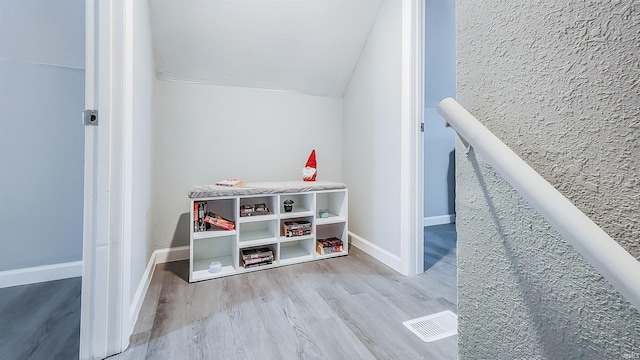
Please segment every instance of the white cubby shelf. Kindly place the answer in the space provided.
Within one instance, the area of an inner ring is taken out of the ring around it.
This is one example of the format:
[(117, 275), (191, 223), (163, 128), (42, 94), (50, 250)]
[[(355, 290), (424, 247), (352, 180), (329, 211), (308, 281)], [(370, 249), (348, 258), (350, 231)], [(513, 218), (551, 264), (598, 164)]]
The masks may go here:
[[(344, 184), (324, 182), (247, 183), (244, 187), (231, 188), (209, 185), (189, 188), (189, 193), (192, 223), (190, 229), (189, 281), (194, 282), (259, 270), (340, 256), (348, 255), (348, 191)], [(244, 268), (241, 253), (243, 249), (268, 247), (274, 255), (273, 263), (255, 267)], [(198, 218), (203, 215), (200, 211), (212, 212), (234, 223), (234, 229), (227, 230), (211, 225), (204, 228), (198, 226)], [(311, 223), (311, 234), (286, 237), (283, 224), (291, 221), (303, 221)], [(321, 255), (317, 249), (317, 239), (336, 238), (342, 240), (342, 251)], [(241, 205), (265, 204), (270, 213), (248, 216), (241, 216)], [(215, 261), (221, 261), (222, 271), (215, 273), (209, 272), (209, 265)], [(289, 212), (285, 211), (284, 200), (293, 200), (293, 209)], [(329, 216), (320, 217), (320, 210), (327, 211)], [(199, 208), (199, 204), (205, 204)]]

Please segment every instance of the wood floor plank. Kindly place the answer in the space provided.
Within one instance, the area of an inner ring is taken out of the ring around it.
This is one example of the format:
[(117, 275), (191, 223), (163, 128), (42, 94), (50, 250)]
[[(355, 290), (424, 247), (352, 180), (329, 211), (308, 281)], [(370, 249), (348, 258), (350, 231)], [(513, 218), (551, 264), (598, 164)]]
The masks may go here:
[[(230, 320), (231, 329), (222, 336), (232, 336), (235, 343), (236, 358), (253, 359), (263, 358), (265, 354), (270, 354), (273, 350), (267, 327), (269, 322), (262, 317), (262, 313), (258, 309), (259, 306), (263, 306), (263, 303), (257, 303), (250, 300), (250, 287), (245, 291), (243, 299), (234, 303), (228, 308), (227, 312), (230, 316)], [(234, 292), (242, 291), (238, 288), (231, 288), (229, 292), (229, 296), (234, 296)]]
[[(281, 268), (280, 276), (286, 276), (290, 278), (290, 288), (283, 290), (290, 300), (300, 309), (305, 311), (300, 311), (300, 315), (305, 322), (312, 323), (328, 319), (333, 317), (332, 310), (316, 290), (318, 285), (327, 286), (336, 286), (336, 283), (331, 279), (318, 280), (311, 282), (306, 280), (306, 274), (301, 276), (301, 269), (305, 264), (299, 264)], [(329, 277), (328, 272), (322, 276)]]
[(76, 358), (79, 354), (78, 342), (80, 335), (80, 329), (79, 325), (80, 321), (79, 311), (80, 305), (80, 283), (78, 280), (76, 286), (69, 288), (73, 295), (58, 303), (41, 326), (42, 331), (38, 336), (41, 340), (36, 348), (31, 351), (28, 358), (33, 359), (71, 359)]
[(77, 358), (79, 353), (81, 277), (0, 289), (0, 319), (2, 326), (0, 326), (0, 358), (7, 359), (62, 359)]
[(316, 322), (311, 325), (311, 333), (318, 341), (318, 345), (326, 355), (325, 359), (360, 359), (365, 360), (376, 359), (373, 355), (344, 322), (336, 318), (328, 318), (328, 319)]
[(190, 329), (192, 321), (189, 315), (189, 309), (196, 287), (192, 287), (186, 286), (186, 282), (174, 273), (181, 264), (171, 263), (167, 268), (163, 281), (163, 286), (159, 298), (155, 317), (150, 336), (148, 348), (147, 359), (173, 359), (184, 357), (188, 350), (187, 345), (190, 335)]
[(313, 337), (308, 323), (305, 323), (303, 314), (309, 311), (309, 310), (292, 301), (289, 297), (285, 297), (280, 300), (265, 304), (264, 311), (265, 315), (264, 320), (268, 327), (271, 342), (275, 348), (278, 358), (285, 359), (291, 358), (302, 359), (324, 359), (326, 358)]
[(330, 288), (324, 288), (321, 295), (335, 308), (338, 316), (350, 329), (376, 358), (383, 359), (419, 359), (420, 355), (416, 350), (406, 346), (408, 337), (402, 330), (396, 326), (399, 320), (391, 318), (387, 309), (382, 310), (376, 306), (371, 294), (365, 293), (344, 295)]

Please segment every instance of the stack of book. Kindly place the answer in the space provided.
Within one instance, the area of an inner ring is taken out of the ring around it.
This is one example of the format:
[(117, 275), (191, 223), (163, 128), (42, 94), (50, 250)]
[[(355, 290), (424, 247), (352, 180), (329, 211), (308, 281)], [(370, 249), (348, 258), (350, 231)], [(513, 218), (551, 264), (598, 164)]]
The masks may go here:
[(193, 221), (194, 227), (194, 232), (198, 232), (207, 231), (210, 225), (204, 221), (206, 216), (208, 204), (206, 201), (194, 201)]
[(311, 222), (304, 220), (297, 221), (287, 221), (283, 223), (283, 233), (285, 237), (292, 237), (310, 235), (311, 233)]
[(242, 249), (241, 251), (242, 261), (242, 267), (247, 268), (255, 267), (272, 264), (274, 259), (273, 251), (268, 247), (264, 247), (260, 248)]
[(318, 254), (322, 255), (340, 252), (344, 251), (343, 250), (343, 241), (335, 237), (324, 239), (317, 239), (316, 250)]
[(240, 208), (240, 216), (243, 217), (250, 216), (267, 215), (271, 214), (268, 208), (265, 203), (261, 203), (259, 204), (255, 204), (241, 205)]
[(220, 228), (227, 230), (232, 230), (236, 227), (235, 226), (234, 222), (231, 221), (226, 219), (219, 215), (212, 212), (208, 212), (206, 217), (204, 219), (205, 222)]

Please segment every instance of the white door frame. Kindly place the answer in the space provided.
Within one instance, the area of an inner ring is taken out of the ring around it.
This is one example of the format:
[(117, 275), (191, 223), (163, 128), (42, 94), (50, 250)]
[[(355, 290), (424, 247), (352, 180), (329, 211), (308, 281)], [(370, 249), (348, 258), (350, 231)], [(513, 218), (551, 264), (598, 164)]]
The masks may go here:
[(128, 308), (124, 305), (128, 298), (128, 275), (123, 264), (125, 203), (124, 196), (124, 140), (125, 96), (124, 92), (125, 6), (124, 0), (108, 1), (86, 0), (85, 71), (85, 108), (98, 110), (98, 125), (85, 127), (84, 219), (83, 224), (83, 266), (81, 312), (80, 359), (101, 359), (121, 351), (127, 346), (129, 333), (123, 332), (124, 321), (128, 319)]
[(421, 274), (424, 270), (424, 229), (423, 225), (424, 199), (423, 179), (424, 171), (424, 143), (421, 125), (424, 121), (424, 21), (425, 13), (424, 1), (418, 0), (402, 0), (402, 100), (401, 131), (401, 187), (400, 191), (401, 203), (401, 231), (400, 235), (401, 243), (401, 273), (408, 275)]

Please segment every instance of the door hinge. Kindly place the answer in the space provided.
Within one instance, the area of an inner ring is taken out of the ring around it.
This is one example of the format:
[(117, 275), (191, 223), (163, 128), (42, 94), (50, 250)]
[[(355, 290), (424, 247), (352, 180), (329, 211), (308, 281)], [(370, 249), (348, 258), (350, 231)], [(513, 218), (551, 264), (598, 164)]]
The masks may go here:
[(420, 131), (423, 132), (424, 132), (424, 123), (421, 123), (420, 126)]
[(98, 124), (98, 111), (96, 110), (84, 110), (83, 113), (83, 123), (84, 125), (88, 125), (97, 126)]

